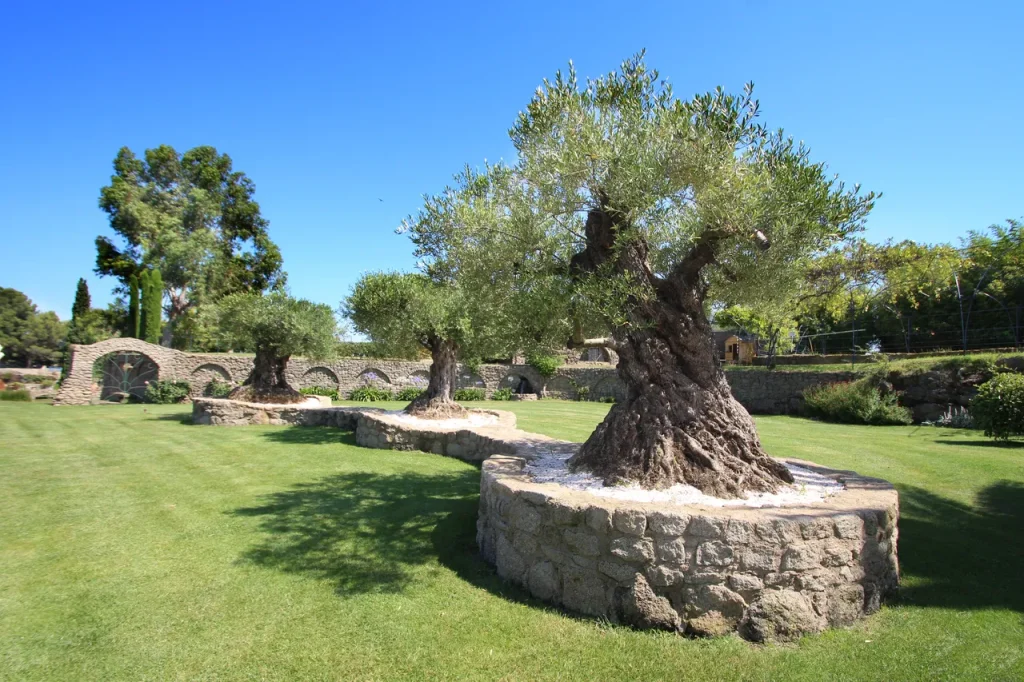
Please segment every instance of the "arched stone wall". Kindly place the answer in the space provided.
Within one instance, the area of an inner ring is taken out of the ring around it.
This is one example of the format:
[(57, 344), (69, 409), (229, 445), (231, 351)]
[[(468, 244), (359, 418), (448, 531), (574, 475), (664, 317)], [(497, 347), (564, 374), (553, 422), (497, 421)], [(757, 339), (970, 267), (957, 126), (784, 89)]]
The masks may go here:
[(498, 389), (510, 388), (514, 394), (528, 394), (537, 393), (540, 384), (530, 380), (530, 378), (523, 373), (513, 371), (507, 373), (499, 384)]
[(79, 404), (88, 404), (94, 397), (93, 365), (99, 358), (115, 353), (136, 353), (146, 356), (157, 368), (156, 379), (161, 380), (177, 377), (177, 359), (185, 354), (178, 351), (147, 343), (138, 339), (128, 338), (115, 338), (88, 345), (72, 344), (69, 350), (70, 356), (70, 369), (63, 381), (60, 390), (54, 400), (54, 405)]
[(215, 363), (204, 363), (195, 368), (191, 373), (189, 377), (190, 389), (190, 393), (193, 397), (202, 395), (211, 381), (216, 380), (232, 384), (234, 383), (230, 372), (222, 365)]
[(547, 380), (544, 386), (543, 393), (544, 397), (572, 400), (576, 398), (576, 391), (568, 377), (563, 375), (555, 375)]
[(357, 379), (360, 382), (367, 382), (376, 381), (381, 383), (390, 385), (392, 382), (388, 374), (376, 367), (368, 367), (358, 374)]
[(478, 374), (467, 369), (464, 369), (459, 372), (457, 379), (457, 388), (472, 389), (482, 389), (486, 390), (488, 387), (486, 381)]
[[(250, 376), (254, 355), (243, 353), (186, 353), (128, 338), (115, 338), (87, 346), (71, 345), (70, 369), (53, 404), (87, 404), (94, 398), (92, 366), (99, 357), (116, 352), (139, 353), (151, 359), (157, 366), (157, 378), (189, 381), (194, 396), (201, 393), (213, 375), (200, 371), (205, 367), (217, 367), (216, 374), (223, 370), (234, 384), (241, 384)], [(484, 387), (488, 395), (508, 384), (505, 378), (510, 374), (525, 377), (534, 391), (546, 390), (552, 394), (570, 380), (590, 388), (589, 400), (599, 400), (603, 394), (623, 397), (623, 387), (613, 366), (598, 364), (562, 365), (553, 377), (542, 378), (533, 367), (523, 364), (512, 365), (484, 364), (472, 372), (460, 365), (459, 387)], [(773, 372), (728, 372), (727, 377), (737, 400), (752, 413), (761, 414), (795, 413), (801, 409), (803, 391), (816, 384), (848, 380), (852, 377), (845, 373), (791, 372), (777, 370)], [(305, 375), (314, 370), (333, 373), (340, 391), (346, 393), (362, 384), (361, 376), (368, 371), (376, 373), (381, 383), (405, 385), (409, 376), (429, 376), (430, 361), (374, 359), (347, 358), (326, 362), (295, 357), (288, 364), (287, 377), (294, 387), (305, 387)], [(566, 397), (575, 398), (574, 390)]]
[(331, 369), (323, 366), (315, 366), (305, 371), (302, 376), (300, 382), (300, 388), (307, 388), (317, 386), (333, 389), (338, 389), (340, 386), (339, 376)]
[(406, 385), (415, 385), (426, 386), (429, 382), (430, 374), (428, 370), (417, 369), (409, 373), (404, 379), (403, 383)]

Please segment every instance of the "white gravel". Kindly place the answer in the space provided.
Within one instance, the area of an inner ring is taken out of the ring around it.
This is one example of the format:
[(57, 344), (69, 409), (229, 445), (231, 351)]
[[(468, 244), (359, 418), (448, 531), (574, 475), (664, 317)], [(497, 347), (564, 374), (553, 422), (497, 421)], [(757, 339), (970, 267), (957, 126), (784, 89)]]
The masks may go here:
[(468, 418), (434, 419), (425, 419), (408, 414), (403, 411), (389, 411), (385, 413), (390, 417), (409, 425), (433, 429), (452, 430), (465, 429), (493, 425), (499, 421), (496, 415), (475, 412), (470, 412)]
[(805, 468), (786, 463), (796, 482), (775, 493), (748, 493), (744, 499), (724, 499), (708, 495), (692, 486), (680, 484), (661, 490), (646, 490), (636, 484), (613, 486), (605, 486), (602, 480), (586, 472), (570, 473), (567, 467), (567, 461), (571, 454), (562, 452), (541, 451), (538, 457), (528, 462), (524, 470), (534, 481), (540, 483), (553, 483), (598, 496), (636, 502), (651, 502), (684, 505), (766, 507), (799, 506), (818, 503), (845, 489), (841, 483)]

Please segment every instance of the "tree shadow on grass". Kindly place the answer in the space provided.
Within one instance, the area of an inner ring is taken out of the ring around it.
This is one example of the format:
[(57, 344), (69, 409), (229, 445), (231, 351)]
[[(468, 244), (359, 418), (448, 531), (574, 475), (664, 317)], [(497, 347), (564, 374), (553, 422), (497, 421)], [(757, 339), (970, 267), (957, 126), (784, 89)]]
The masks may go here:
[(456, 473), (428, 475), (416, 474), (379, 475), (365, 472), (334, 475), (266, 496), (261, 505), (233, 510), (232, 515), (257, 518), (264, 538), (240, 557), (244, 562), (331, 581), (339, 595), (402, 591), (414, 581), (422, 566), (438, 560), (435, 528), (453, 518), (461, 531), (444, 542), (454, 551), (475, 553), (475, 546), (466, 546), (466, 531), (474, 527), (480, 475), (472, 469)]
[(914, 578), (901, 591), (901, 600), (912, 605), (966, 609), (1007, 608), (1024, 613), (1024, 544), (1020, 541), (1024, 526), (1024, 483), (1003, 480), (980, 490), (974, 507), (941, 497), (921, 488), (900, 486), (899, 556), (903, 575)]
[(933, 442), (944, 445), (993, 448), (1010, 449), (1024, 449), (1024, 441), (1014, 440), (1008, 441), (986, 440), (962, 440), (938, 439)]
[(333, 427), (321, 426), (314, 427), (308, 426), (292, 426), (276, 428), (266, 431), (261, 434), (266, 440), (277, 443), (297, 445), (342, 444), (356, 446), (356, 441), (354, 432)]
[(175, 413), (159, 414), (149, 414), (148, 420), (177, 422), (183, 425), (193, 425), (193, 420), (191, 412), (186, 413), (180, 412), (173, 412)]

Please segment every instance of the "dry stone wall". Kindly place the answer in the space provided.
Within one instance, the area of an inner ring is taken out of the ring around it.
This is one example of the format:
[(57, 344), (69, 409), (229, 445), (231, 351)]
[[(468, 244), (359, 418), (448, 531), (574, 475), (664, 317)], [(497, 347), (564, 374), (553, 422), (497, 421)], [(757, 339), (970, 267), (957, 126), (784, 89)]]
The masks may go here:
[(483, 463), (477, 545), (503, 578), (521, 585), (535, 597), (575, 612), (641, 627), (681, 631), (700, 636), (720, 635), (734, 630), (753, 641), (784, 640), (850, 623), (878, 609), (881, 599), (898, 588), (897, 537), (898, 497), (894, 487), (883, 481), (815, 467), (844, 481), (848, 489), (814, 507), (769, 509), (688, 507), (629, 504), (548, 484), (535, 484), (522, 474), (523, 457), (494, 456)]
[[(237, 385), (245, 381), (252, 369), (252, 356), (241, 354), (213, 354), (187, 353), (146, 343), (138, 339), (117, 338), (86, 346), (71, 346), (71, 370), (55, 400), (55, 404), (86, 404), (99, 395), (99, 387), (93, 382), (92, 365), (100, 358), (112, 352), (135, 352), (150, 358), (158, 368), (158, 379), (187, 381), (193, 397), (200, 397), (213, 379)], [(552, 377), (544, 378), (530, 365), (482, 365), (475, 371), (460, 367), (459, 387), (484, 389), (488, 397), (497, 389), (525, 387), (528, 392), (554, 398), (576, 399), (578, 387), (587, 387), (590, 400), (624, 397), (624, 388), (614, 368), (606, 363), (579, 362), (560, 367)], [(289, 363), (286, 377), (294, 387), (324, 386), (346, 394), (359, 386), (372, 375), (376, 383), (395, 390), (422, 382), (429, 376), (430, 362), (352, 358), (320, 363), (294, 357)], [(801, 408), (803, 391), (812, 385), (850, 379), (846, 373), (734, 371), (726, 373), (734, 394), (747, 410), (756, 414), (796, 414)]]

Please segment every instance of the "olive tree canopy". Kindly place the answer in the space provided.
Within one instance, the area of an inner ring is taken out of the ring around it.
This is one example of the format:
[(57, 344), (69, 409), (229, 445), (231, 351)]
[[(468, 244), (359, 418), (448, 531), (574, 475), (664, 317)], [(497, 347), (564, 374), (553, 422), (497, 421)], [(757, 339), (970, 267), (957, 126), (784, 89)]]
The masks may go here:
[[(607, 482), (637, 481), (648, 488), (687, 483), (719, 496), (737, 496), (746, 491), (772, 491), (792, 476), (762, 449), (750, 417), (732, 396), (713, 347), (707, 311), (717, 292), (728, 291), (728, 301), (754, 307), (792, 296), (808, 259), (858, 232), (876, 196), (849, 189), (813, 161), (803, 144), (757, 124), (758, 107), (749, 85), (738, 97), (719, 90), (683, 101), (644, 63), (642, 54), (623, 63), (621, 71), (580, 84), (573, 69), (543, 83), (509, 132), (518, 152), (518, 162), (504, 173), (502, 206), (489, 225), (461, 226), (434, 234), (450, 251), (467, 253), (466, 263), (478, 258), (477, 238), (488, 239), (487, 261), (513, 263), (523, 281), (514, 288), (547, 302), (536, 310), (555, 329), (572, 329), (572, 344), (609, 346), (619, 353), (618, 373), (626, 388), (626, 399), (614, 407), (570, 464), (602, 475)], [(608, 329), (605, 338), (585, 339), (586, 329)]]
[(232, 398), (257, 402), (301, 402), (304, 398), (288, 384), (285, 373), (290, 356), (299, 355), (312, 359), (325, 359), (333, 354), (336, 342), (337, 322), (330, 306), (293, 298), (283, 293), (276, 292), (266, 295), (239, 293), (227, 296), (216, 305), (212, 313), (218, 336), (224, 344), (237, 350), (250, 350), (256, 353), (253, 372), (243, 385), (230, 394)]

